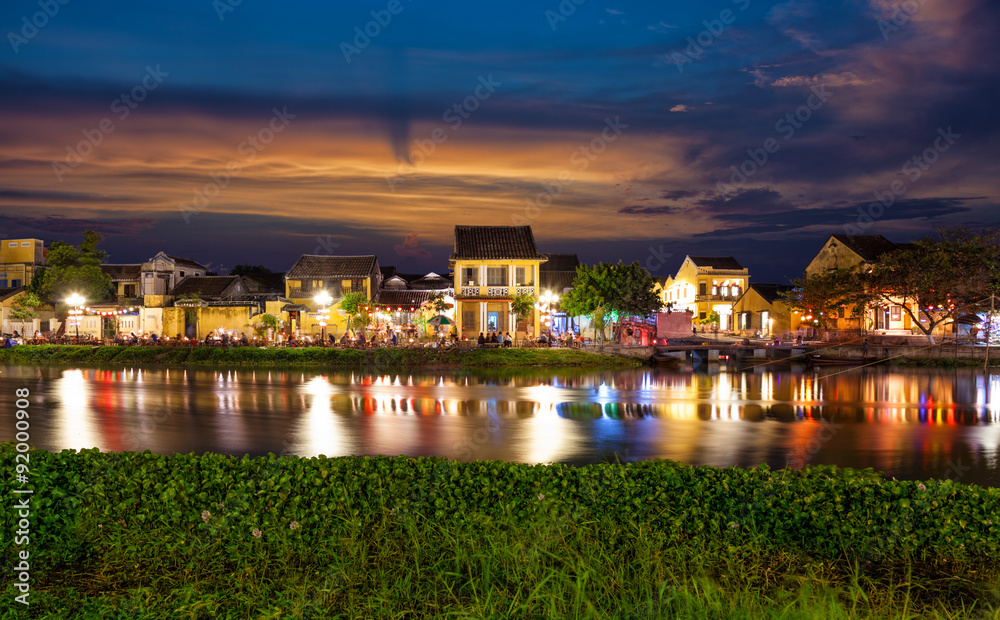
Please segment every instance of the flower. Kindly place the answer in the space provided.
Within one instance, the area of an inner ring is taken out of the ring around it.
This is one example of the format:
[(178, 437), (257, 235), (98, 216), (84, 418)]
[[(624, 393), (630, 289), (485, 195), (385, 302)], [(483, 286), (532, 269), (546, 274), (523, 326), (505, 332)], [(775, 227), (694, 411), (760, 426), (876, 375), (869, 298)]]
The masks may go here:
[(537, 495), (538, 501), (542, 501), (544, 498), (545, 497), (544, 494), (540, 493)]
[(921, 491), (925, 491), (927, 487), (923, 483), (919, 483), (917, 486), (917, 488)]
[(300, 526), (298, 522), (296, 521), (292, 521), (289, 526), (291, 530), (299, 529)]
[(262, 534), (261, 530), (257, 529), (259, 528), (254, 528), (252, 531), (252, 535), (256, 538), (261, 538)]
[(211, 513), (207, 510), (203, 510), (201, 513), (201, 518), (206, 524), (210, 519), (211, 517)]
[(728, 524), (731, 529), (736, 529), (740, 527), (741, 526), (737, 523), (735, 522), (731, 522)]

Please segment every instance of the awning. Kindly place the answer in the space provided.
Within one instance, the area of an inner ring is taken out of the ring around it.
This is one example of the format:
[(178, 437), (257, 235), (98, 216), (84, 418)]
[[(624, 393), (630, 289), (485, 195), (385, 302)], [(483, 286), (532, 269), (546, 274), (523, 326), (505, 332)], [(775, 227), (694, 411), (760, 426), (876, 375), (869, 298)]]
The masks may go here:
[(287, 304), (282, 306), (280, 310), (282, 312), (309, 312), (310, 310), (308, 307), (302, 304)]

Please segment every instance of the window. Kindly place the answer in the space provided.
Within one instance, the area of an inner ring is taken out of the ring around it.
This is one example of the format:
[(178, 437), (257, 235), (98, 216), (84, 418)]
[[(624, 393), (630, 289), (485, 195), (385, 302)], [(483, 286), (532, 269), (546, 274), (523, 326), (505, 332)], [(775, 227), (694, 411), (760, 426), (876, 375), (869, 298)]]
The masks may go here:
[(521, 267), (516, 267), (515, 272), (515, 286), (531, 286), (534, 284), (533, 280), (534, 266), (523, 266)]
[(8, 245), (8, 247), (17, 247), (17, 242), (10, 242)]
[(507, 266), (503, 266), (499, 267), (487, 267), (487, 286), (504, 286), (508, 285), (507, 272)]
[(26, 241), (25, 242), (21, 242), (21, 247), (30, 247), (31, 245), (31, 243)]
[(19, 279), (11, 279), (11, 283), (10, 286), (14, 288), (22, 286), (21, 285), (21, 280)]
[(6, 288), (7, 286), (7, 279), (1, 278), (0, 279), (0, 288)]
[(462, 303), (462, 320), (463, 330), (479, 331), (478, 322), (478, 317), (479, 303)]
[(319, 289), (323, 288), (323, 281), (321, 280), (312, 280), (311, 285), (312, 289)]
[(123, 290), (124, 296), (129, 297), (136, 297), (136, 284), (127, 284), (123, 286)]
[(487, 313), (487, 325), (486, 330), (490, 332), (495, 332), (499, 330), (498, 323), (499, 325), (499, 313), (495, 311), (491, 311)]
[(181, 271), (180, 270), (179, 275), (181, 278), (185, 277), (185, 271)]
[(477, 286), (479, 283), (479, 271), (478, 267), (466, 267), (462, 269), (462, 284), (469, 286)]
[(288, 286), (290, 290), (294, 290), (301, 289), (301, 281), (295, 280), (288, 280)]
[(700, 320), (704, 320), (706, 317), (706, 312), (700, 312), (699, 314), (699, 318)]
[(707, 293), (707, 283), (703, 282), (699, 284), (699, 295), (706, 295)]

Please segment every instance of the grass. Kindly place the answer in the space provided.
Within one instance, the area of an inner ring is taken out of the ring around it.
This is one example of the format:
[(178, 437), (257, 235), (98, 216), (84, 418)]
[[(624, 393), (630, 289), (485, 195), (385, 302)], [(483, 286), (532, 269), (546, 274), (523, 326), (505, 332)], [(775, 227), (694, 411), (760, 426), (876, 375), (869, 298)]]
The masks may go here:
[[(214, 455), (103, 454), (91, 451), (33, 454), (32, 589), (30, 608), (7, 605), (2, 617), (85, 618), (835, 618), (1000, 618), (1000, 561), (996, 528), (1000, 490), (930, 480), (924, 484), (881, 480), (874, 472), (821, 467), (792, 471), (723, 469), (658, 462), (578, 468), (400, 458), (232, 458)], [(0, 445), (0, 491), (9, 497), (14, 459), (11, 444)], [(14, 549), (5, 537), (2, 557), (13, 564)], [(12, 511), (6, 511), (3, 528), (14, 531)], [(2, 588), (10, 601), (17, 593), (9, 581)]]
[(447, 368), (452, 367), (637, 367), (643, 365), (643, 360), (578, 350), (556, 349), (400, 349), (396, 348), (354, 349), (326, 348), (322, 347), (266, 349), (251, 347), (227, 348), (204, 347), (188, 348), (74, 346), (69, 345), (25, 345), (0, 350), (0, 364), (29, 365), (52, 363), (66, 363), (86, 365), (146, 365), (151, 364), (203, 366), (294, 367), (376, 367), (380, 368), (409, 367)]

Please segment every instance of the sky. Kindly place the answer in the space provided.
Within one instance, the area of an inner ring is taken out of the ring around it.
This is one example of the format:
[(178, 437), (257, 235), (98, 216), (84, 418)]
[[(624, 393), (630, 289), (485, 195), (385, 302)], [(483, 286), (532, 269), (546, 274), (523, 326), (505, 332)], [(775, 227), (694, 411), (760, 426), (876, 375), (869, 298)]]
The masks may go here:
[(975, 0), (762, 1), (728, 0), (682, 3), (581, 0), (540, 0), (466, 4), (404, 0), (340, 3), (268, 3), (252, 0), (125, 2), (69, 0), (8, 0), (0, 6), (0, 114), (0, 236), (78, 242), (87, 228), (103, 233), (110, 263), (142, 262), (160, 251), (193, 258), (217, 270), (248, 262), (284, 272), (302, 254), (371, 254), (402, 272), (447, 272), (455, 225), (531, 225), (540, 252), (576, 252), (584, 263), (638, 261), (658, 276), (674, 273), (686, 255), (733, 255), (750, 269), (751, 282), (784, 282), (799, 275), (830, 233), (879, 234), (900, 242), (931, 234), (937, 225), (997, 226), (999, 130), (1000, 3)]

